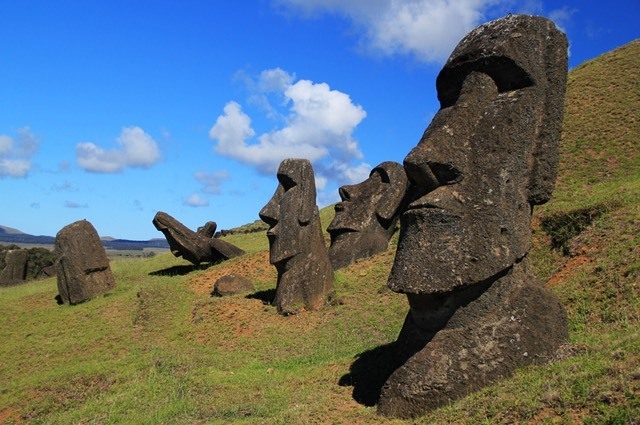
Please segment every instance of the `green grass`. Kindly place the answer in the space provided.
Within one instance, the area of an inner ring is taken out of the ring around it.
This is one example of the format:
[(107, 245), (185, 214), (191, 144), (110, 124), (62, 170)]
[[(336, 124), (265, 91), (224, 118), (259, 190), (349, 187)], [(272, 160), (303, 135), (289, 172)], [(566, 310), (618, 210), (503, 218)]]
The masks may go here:
[[(56, 305), (56, 278), (0, 289), (0, 423), (129, 423), (133, 424), (194, 423), (410, 423), (378, 417), (366, 395), (356, 394), (354, 384), (375, 383), (377, 370), (361, 370), (375, 358), (382, 368), (389, 352), (384, 347), (395, 340), (407, 310), (406, 299), (387, 290), (386, 281), (393, 259), (394, 242), (387, 252), (336, 272), (335, 300), (320, 311), (281, 318), (272, 306), (263, 303), (275, 286), (275, 274), (267, 256), (268, 242), (263, 231), (225, 237), (248, 252), (244, 255), (206, 269), (193, 267), (167, 253), (150, 258), (117, 258), (111, 260), (118, 287), (110, 294), (73, 307)], [(638, 162), (639, 42), (572, 70), (569, 80), (559, 181), (553, 200), (535, 211), (534, 244), (529, 256), (540, 278), (547, 282), (566, 307), (570, 324), (570, 342), (552, 365), (520, 368), (514, 376), (428, 414), (420, 422), (439, 424), (551, 423), (632, 424), (640, 420), (640, 176)], [(249, 273), (256, 287), (256, 297), (237, 296), (211, 299), (209, 292), (215, 278), (231, 272)], [(324, 229), (332, 219), (332, 207), (320, 211)]]

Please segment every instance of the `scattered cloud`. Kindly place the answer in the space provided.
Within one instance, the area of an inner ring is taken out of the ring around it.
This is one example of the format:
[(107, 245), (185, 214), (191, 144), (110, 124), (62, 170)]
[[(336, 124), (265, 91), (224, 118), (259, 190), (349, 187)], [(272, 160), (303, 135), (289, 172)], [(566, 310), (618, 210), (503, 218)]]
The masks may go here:
[(561, 31), (566, 32), (567, 25), (569, 24), (573, 16), (577, 11), (577, 9), (571, 8), (565, 6), (563, 8), (550, 11), (548, 14), (548, 18), (552, 20)]
[[(362, 161), (363, 155), (352, 133), (366, 116), (365, 110), (359, 105), (353, 103), (349, 95), (331, 88), (327, 83), (316, 83), (309, 80), (296, 80), (294, 75), (278, 68), (264, 71), (248, 84), (254, 99), (260, 97), (269, 107), (265, 108), (268, 119), (276, 115), (267, 111), (278, 111), (277, 115), (284, 117), (280, 128), (257, 135), (252, 126), (252, 120), (243, 110), (241, 105), (233, 100), (227, 103), (208, 134), (215, 143), (214, 149), (218, 154), (234, 159), (251, 166), (263, 174), (274, 176), (281, 161), (286, 158), (307, 158), (313, 163), (316, 174), (316, 184), (320, 190), (332, 183), (340, 184), (357, 182), (363, 174), (365, 179), (371, 167)], [(268, 98), (268, 93), (278, 100), (274, 102)], [(367, 167), (366, 174), (359, 172)]]
[(38, 202), (32, 202), (30, 205), (31, 208), (36, 209), (40, 209), (40, 203)]
[(144, 208), (141, 202), (137, 198), (135, 201), (134, 199), (133, 206), (134, 210), (139, 211), (144, 211)]
[(67, 180), (60, 184), (55, 184), (51, 186), (51, 189), (56, 192), (73, 192), (78, 190), (75, 185), (71, 182)]
[(183, 200), (183, 205), (191, 207), (202, 207), (209, 206), (209, 202), (207, 198), (203, 198), (199, 195), (194, 193), (188, 197)]
[(31, 158), (36, 154), (40, 143), (27, 126), (16, 130), (16, 137), (11, 137), (7, 135), (0, 135), (0, 178), (7, 177), (21, 178), (26, 176), (32, 168)]
[(219, 194), (221, 189), (221, 182), (224, 180), (228, 180), (230, 177), (229, 173), (225, 170), (221, 170), (211, 173), (199, 172), (195, 173), (195, 177), (198, 182), (202, 185), (202, 192), (209, 194)]
[(361, 44), (370, 52), (387, 56), (398, 54), (414, 56), (419, 61), (443, 63), (460, 39), (469, 31), (484, 21), (492, 8), (505, 3), (510, 4), (512, 0), (352, 0), (348, 1), (332, 0), (275, 0), (288, 11), (308, 17), (324, 13), (336, 13), (349, 19), (362, 34)]
[(69, 200), (65, 201), (65, 206), (66, 208), (75, 209), (79, 209), (88, 208), (88, 204), (84, 203), (78, 203), (74, 201), (70, 201)]
[(156, 142), (138, 126), (123, 128), (121, 133), (116, 140), (118, 146), (113, 149), (104, 149), (90, 142), (80, 143), (76, 145), (76, 151), (77, 161), (80, 167), (90, 172), (103, 173), (112, 173), (121, 171), (127, 167), (149, 168), (161, 160), (160, 150)]

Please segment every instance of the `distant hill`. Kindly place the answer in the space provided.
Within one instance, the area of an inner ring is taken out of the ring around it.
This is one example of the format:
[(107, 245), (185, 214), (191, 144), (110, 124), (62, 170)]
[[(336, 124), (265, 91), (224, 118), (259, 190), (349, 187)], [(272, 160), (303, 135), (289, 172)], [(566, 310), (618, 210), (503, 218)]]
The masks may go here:
[[(45, 245), (55, 245), (55, 237), (41, 235), (37, 236), (28, 234), (16, 229), (0, 225), (0, 244), (22, 244)], [(145, 241), (138, 241), (122, 239), (117, 239), (110, 237), (101, 238), (104, 248), (118, 250), (142, 250), (146, 248), (153, 248), (168, 249), (169, 246), (166, 240), (162, 238), (156, 238)]]

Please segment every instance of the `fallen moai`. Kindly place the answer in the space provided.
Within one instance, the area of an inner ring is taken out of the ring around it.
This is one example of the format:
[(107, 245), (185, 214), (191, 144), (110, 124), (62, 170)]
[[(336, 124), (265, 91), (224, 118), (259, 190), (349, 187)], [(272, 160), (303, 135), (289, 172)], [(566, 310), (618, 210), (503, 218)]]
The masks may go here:
[(74, 305), (88, 300), (115, 288), (115, 281), (103, 246), (98, 234), (92, 224), (86, 220), (81, 220), (68, 225), (59, 231), (56, 236), (54, 252), (57, 258), (56, 266), (57, 276), (57, 284), (60, 298), (62, 302)]
[(317, 309), (324, 305), (333, 285), (333, 271), (325, 245), (316, 200), (315, 180), (311, 163), (304, 159), (285, 159), (280, 165), (277, 175), (279, 183), (274, 195), (259, 213), (260, 218), (270, 226), (267, 234), (270, 245), (270, 263), (274, 265), (279, 273), (274, 303), (280, 313), (286, 315), (296, 313), (302, 308), (310, 310)]
[(400, 219), (401, 229), (395, 261), (387, 283), (391, 290), (407, 295), (410, 309), (396, 344), (399, 366), (383, 385), (377, 412), (389, 416), (414, 417), (477, 390), (490, 383), (510, 375), (518, 366), (548, 361), (567, 337), (567, 319), (563, 307), (553, 294), (536, 279), (528, 266), (527, 254), (531, 244), (531, 219), (533, 207), (549, 200), (555, 184), (567, 69), (567, 39), (551, 21), (541, 17), (510, 15), (475, 28), (459, 43), (438, 76), (436, 84), (441, 107), (417, 146), (405, 157), (404, 166), (411, 183), (409, 204)]
[(153, 223), (156, 228), (164, 234), (173, 255), (177, 257), (182, 257), (187, 260), (196, 265), (204, 262), (215, 263), (245, 254), (245, 251), (225, 241), (211, 237), (215, 234), (216, 226), (215, 222), (208, 222), (203, 226), (198, 228), (198, 232), (192, 231), (180, 222), (168, 214), (163, 212), (158, 212), (153, 219)]
[(356, 185), (343, 186), (338, 190), (342, 201), (335, 205), (335, 215), (327, 230), (331, 237), (331, 244), (329, 250), (330, 259), (334, 269), (343, 268), (358, 259), (367, 257), (385, 251), (396, 227), (397, 221), (409, 183), (402, 165), (395, 162), (383, 162), (372, 170), (368, 179)]

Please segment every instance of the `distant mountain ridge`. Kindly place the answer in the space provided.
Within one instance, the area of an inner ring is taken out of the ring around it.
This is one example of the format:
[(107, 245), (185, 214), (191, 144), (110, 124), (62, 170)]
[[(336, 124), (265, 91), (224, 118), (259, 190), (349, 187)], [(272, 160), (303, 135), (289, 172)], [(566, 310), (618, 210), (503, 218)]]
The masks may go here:
[[(41, 235), (37, 236), (28, 234), (16, 229), (0, 225), (0, 243), (11, 244), (55, 245), (55, 237)], [(162, 238), (156, 238), (145, 241), (140, 241), (121, 239), (116, 239), (111, 237), (107, 237), (102, 239), (103, 246), (108, 249), (121, 250), (142, 250), (145, 248), (155, 248), (168, 249), (169, 246), (166, 240)]]

